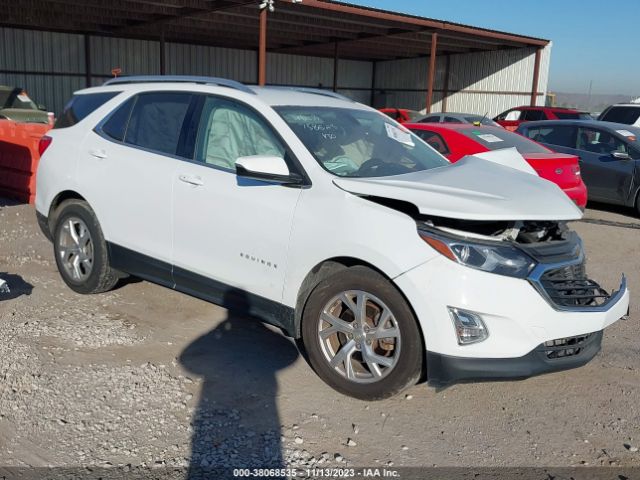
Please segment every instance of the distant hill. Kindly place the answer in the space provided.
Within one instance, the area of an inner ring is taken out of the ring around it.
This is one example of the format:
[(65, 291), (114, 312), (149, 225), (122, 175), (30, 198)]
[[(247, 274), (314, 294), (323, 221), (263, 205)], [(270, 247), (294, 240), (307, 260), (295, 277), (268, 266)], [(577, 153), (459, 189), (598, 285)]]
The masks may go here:
[(556, 96), (556, 106), (574, 108), (581, 110), (592, 112), (601, 112), (607, 107), (613, 104), (618, 103), (628, 102), (640, 97), (640, 95), (599, 94), (592, 94), (590, 100), (588, 94), (578, 93), (554, 92)]

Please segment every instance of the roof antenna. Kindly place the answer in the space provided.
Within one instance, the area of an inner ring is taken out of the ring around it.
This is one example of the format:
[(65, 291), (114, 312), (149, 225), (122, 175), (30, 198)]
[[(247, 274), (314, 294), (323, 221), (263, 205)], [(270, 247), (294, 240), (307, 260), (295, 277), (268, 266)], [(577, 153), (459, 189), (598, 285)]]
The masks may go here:
[(487, 118), (488, 112), (488, 110), (481, 119), (480, 121), (473, 122), (474, 125), (479, 127), (480, 126), (482, 125), (483, 121)]

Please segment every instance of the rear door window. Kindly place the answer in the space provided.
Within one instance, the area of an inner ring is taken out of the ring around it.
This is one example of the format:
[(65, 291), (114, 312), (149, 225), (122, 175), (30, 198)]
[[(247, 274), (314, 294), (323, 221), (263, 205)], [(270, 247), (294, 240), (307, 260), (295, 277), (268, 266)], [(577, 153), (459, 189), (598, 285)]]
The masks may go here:
[(186, 92), (152, 92), (138, 95), (126, 130), (125, 142), (132, 145), (175, 156), (177, 150), (183, 123), (194, 95)]
[(440, 116), (429, 116), (420, 120), (419, 123), (439, 123), (440, 121)]
[(640, 116), (640, 106), (636, 107), (630, 106), (614, 106), (607, 110), (604, 114), (600, 120), (605, 121), (632, 125), (635, 124)]
[(531, 121), (546, 120), (546, 116), (544, 112), (541, 110), (525, 110), (523, 113), (521, 120), (527, 121)]
[(557, 125), (550, 126), (544, 125), (545, 126), (533, 127), (534, 128), (529, 127), (525, 129), (525, 135), (532, 140), (542, 143), (570, 148), (575, 148), (575, 141), (577, 128), (572, 126), (566, 125), (561, 126)]
[(590, 120), (593, 118), (589, 114), (577, 112), (565, 112), (555, 111), (554, 114), (558, 119), (565, 120)]
[(86, 94), (74, 95), (65, 107), (63, 112), (55, 123), (54, 128), (65, 128), (73, 126), (82, 120), (115, 96), (122, 92), (105, 92)]

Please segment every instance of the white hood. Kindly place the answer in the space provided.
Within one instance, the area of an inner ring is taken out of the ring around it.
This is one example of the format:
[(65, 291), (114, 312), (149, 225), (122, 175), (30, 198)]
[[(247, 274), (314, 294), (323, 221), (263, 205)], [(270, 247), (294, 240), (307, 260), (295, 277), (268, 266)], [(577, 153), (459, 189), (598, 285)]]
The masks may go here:
[[(334, 184), (346, 191), (357, 195), (387, 198), (409, 202), (415, 205), (422, 214), (450, 218), (472, 220), (533, 220), (552, 221), (581, 219), (583, 213), (556, 184), (521, 170), (501, 164), (504, 154), (488, 162), (485, 154), (485, 159), (468, 156), (449, 166), (395, 176), (364, 178), (334, 178)], [(515, 158), (514, 167), (520, 162)]]

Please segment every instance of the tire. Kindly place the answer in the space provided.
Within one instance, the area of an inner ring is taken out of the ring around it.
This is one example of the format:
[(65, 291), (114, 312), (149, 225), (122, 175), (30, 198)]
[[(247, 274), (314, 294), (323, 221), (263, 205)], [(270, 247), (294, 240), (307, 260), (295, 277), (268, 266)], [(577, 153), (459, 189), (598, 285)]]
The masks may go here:
[(93, 211), (86, 202), (74, 199), (63, 202), (57, 209), (53, 236), (54, 253), (58, 269), (63, 280), (75, 292), (83, 294), (92, 294), (105, 292), (112, 289), (117, 283), (119, 276), (109, 265), (108, 250), (100, 225)]
[[(361, 266), (356, 266), (343, 270), (320, 282), (310, 294), (302, 316), (302, 339), (309, 362), (316, 373), (329, 385), (340, 393), (366, 401), (379, 400), (393, 396), (417, 382), (421, 376), (423, 363), (424, 349), (421, 333), (413, 312), (402, 295), (391, 282), (374, 270)], [(364, 317), (356, 312), (363, 303), (366, 307)], [(393, 336), (383, 337), (384, 333)], [(364, 322), (357, 320), (364, 318)]]

